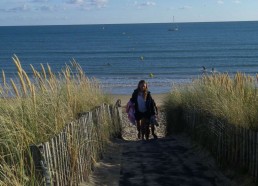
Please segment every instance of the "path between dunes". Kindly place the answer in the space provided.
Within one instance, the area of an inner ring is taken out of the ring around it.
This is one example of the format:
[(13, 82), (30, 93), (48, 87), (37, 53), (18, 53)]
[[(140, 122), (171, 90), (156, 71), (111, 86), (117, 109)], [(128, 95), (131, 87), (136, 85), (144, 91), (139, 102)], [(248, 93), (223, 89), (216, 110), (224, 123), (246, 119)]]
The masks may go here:
[(206, 152), (196, 145), (194, 145), (188, 137), (183, 135), (164, 137), (164, 119), (161, 119), (161, 124), (157, 131), (159, 138), (158, 140), (151, 139), (147, 141), (136, 140), (136, 129), (125, 121), (123, 125), (123, 136), (124, 140), (116, 140), (111, 143), (110, 144), (104, 157), (99, 163), (96, 163), (96, 167), (93, 174), (90, 177), (89, 183), (80, 184), (82, 186), (86, 185), (93, 186), (220, 186), (251, 185), (249, 184), (242, 184), (231, 180), (222, 173), (216, 165), (214, 159)]

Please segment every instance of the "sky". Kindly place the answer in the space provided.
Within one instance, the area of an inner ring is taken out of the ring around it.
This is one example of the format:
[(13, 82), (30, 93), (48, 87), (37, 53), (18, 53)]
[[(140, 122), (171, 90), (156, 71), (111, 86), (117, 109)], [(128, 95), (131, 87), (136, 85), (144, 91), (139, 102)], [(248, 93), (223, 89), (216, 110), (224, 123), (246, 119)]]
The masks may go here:
[(132, 0), (0, 0), (0, 26), (31, 25), (59, 25), (82, 24), (109, 24), (132, 23), (163, 23), (172, 22), (174, 16), (176, 22), (197, 22), (232, 21), (254, 21), (258, 20), (258, 0), (136, 0), (138, 1)]

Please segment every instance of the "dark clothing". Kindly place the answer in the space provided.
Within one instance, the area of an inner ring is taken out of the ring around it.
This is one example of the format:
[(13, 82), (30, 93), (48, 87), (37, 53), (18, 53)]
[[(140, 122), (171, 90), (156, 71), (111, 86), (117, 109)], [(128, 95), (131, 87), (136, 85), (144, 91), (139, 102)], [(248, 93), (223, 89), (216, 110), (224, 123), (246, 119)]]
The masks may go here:
[(145, 102), (147, 111), (143, 113), (141, 112), (139, 112), (138, 106), (138, 102), (137, 100), (139, 91), (138, 90), (137, 88), (136, 91), (135, 89), (132, 95), (131, 101), (135, 104), (135, 117), (137, 121), (141, 120), (143, 118), (150, 119), (150, 117), (156, 114), (156, 105), (149, 91), (147, 93), (147, 97)]
[(135, 114), (135, 120), (138, 121), (144, 118), (150, 119), (149, 114), (146, 112), (142, 113), (144, 112), (135, 112), (134, 116)]

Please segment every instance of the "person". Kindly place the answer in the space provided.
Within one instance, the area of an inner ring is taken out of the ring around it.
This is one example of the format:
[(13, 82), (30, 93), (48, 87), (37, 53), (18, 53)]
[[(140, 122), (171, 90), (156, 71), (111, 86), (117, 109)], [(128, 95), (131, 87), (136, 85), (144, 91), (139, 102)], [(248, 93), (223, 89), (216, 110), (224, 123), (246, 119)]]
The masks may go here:
[(207, 70), (205, 66), (202, 66), (202, 74), (205, 75), (207, 74)]
[[(140, 80), (138, 84), (138, 85), (137, 89), (135, 89), (132, 95), (131, 100), (135, 107), (135, 117), (137, 128), (138, 134), (138, 138), (144, 140), (144, 135), (147, 141), (148, 140), (150, 131), (149, 132), (150, 119), (156, 115), (155, 103), (148, 88), (147, 84), (144, 80)], [(157, 135), (154, 132), (155, 128), (153, 128), (152, 133), (153, 137), (157, 139)]]
[(151, 132), (155, 140), (156, 138), (157, 140), (157, 135), (155, 133), (155, 126), (159, 126), (158, 122), (157, 119), (158, 121), (157, 115), (158, 117), (158, 109), (156, 104), (154, 100), (153, 99), (153, 103), (155, 111), (155, 115), (152, 115), (150, 119), (150, 122), (149, 122), (151, 126)]
[(136, 123), (135, 118), (135, 114), (134, 116), (135, 110), (134, 103), (132, 101), (132, 97), (127, 104), (126, 107), (126, 112), (129, 120), (132, 125), (135, 125)]

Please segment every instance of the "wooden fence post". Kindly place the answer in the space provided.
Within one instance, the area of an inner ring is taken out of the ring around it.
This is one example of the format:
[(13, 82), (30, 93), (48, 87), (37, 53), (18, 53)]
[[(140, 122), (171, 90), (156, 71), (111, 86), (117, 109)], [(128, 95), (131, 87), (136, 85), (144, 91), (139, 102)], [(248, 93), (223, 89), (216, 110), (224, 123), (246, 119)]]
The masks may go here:
[[(102, 137), (100, 129), (105, 123), (106, 118), (108, 122), (113, 121), (111, 124), (118, 128), (113, 131), (110, 131), (109, 135), (113, 134), (117, 137), (121, 137), (122, 110), (118, 103), (116, 106), (112, 107), (106, 104), (104, 104), (92, 111), (78, 114), (79, 118), (74, 122), (69, 123), (62, 131), (47, 142), (37, 146), (33, 145), (30, 146), (31, 158), (33, 160), (38, 176), (46, 186), (55, 185), (57, 186), (62, 185), (76, 185), (80, 182), (86, 180), (92, 167), (95, 156), (98, 156), (103, 150), (104, 146), (103, 135)], [(73, 150), (77, 150), (76, 154)]]
[[(209, 116), (205, 116), (205, 118), (200, 117), (199, 112), (194, 110), (190, 111), (184, 110), (183, 117), (185, 123), (183, 131), (190, 133), (191, 137), (196, 138), (198, 135), (198, 141), (202, 143), (204, 141), (211, 140), (210, 144), (209, 149), (215, 156), (220, 165), (224, 165), (226, 163), (233, 164), (246, 169), (254, 178), (256, 183), (258, 183), (258, 132), (238, 126), (235, 126), (224, 121)], [(203, 124), (208, 129), (204, 131), (197, 128), (203, 128)]]

